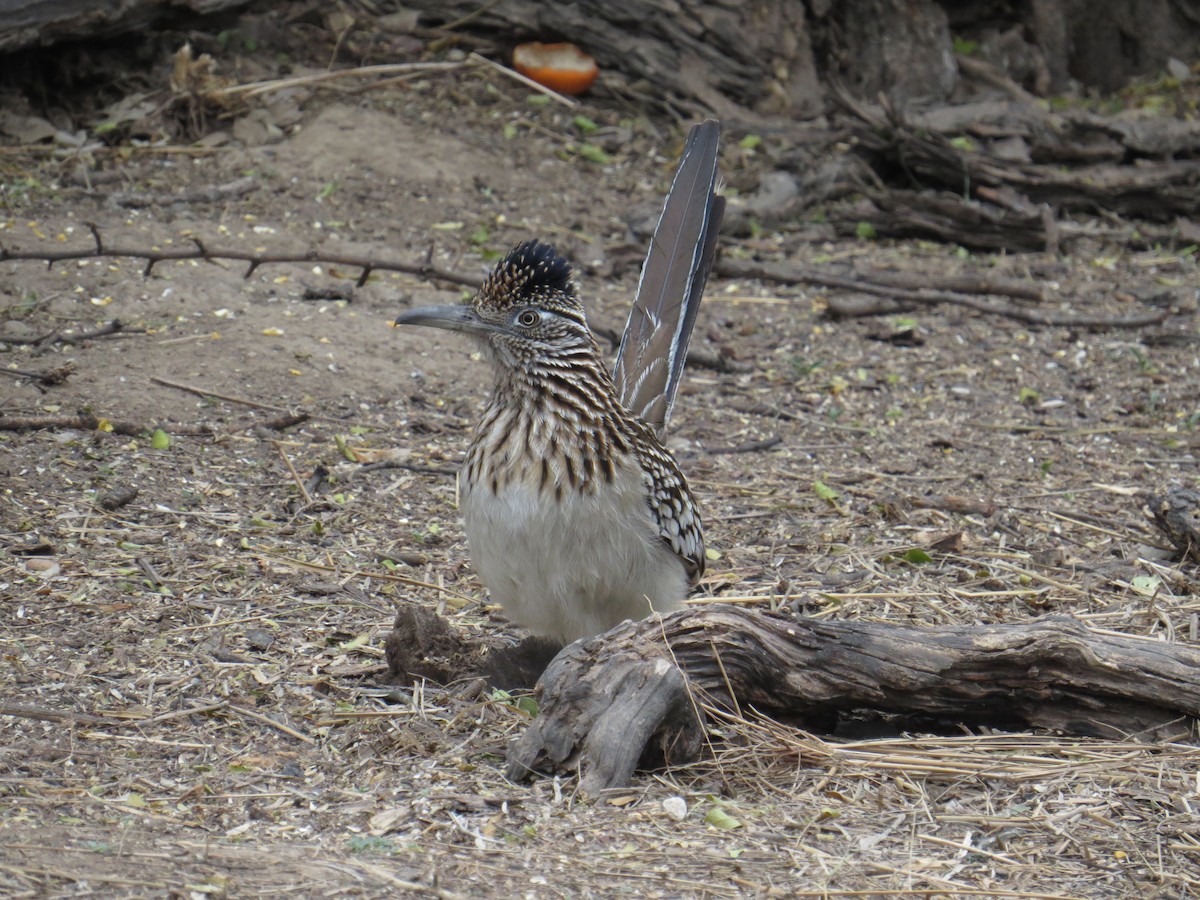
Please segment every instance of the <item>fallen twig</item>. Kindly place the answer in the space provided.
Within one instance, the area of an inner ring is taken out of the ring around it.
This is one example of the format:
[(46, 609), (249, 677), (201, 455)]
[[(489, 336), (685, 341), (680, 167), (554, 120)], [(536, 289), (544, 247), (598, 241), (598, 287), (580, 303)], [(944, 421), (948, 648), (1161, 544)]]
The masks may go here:
[(88, 714), (68, 711), (60, 711), (37, 707), (28, 707), (5, 704), (0, 706), (0, 715), (52, 722), (94, 725), (109, 725), (120, 724), (110, 719)]
[(158, 384), (204, 397), (209, 397), (246, 406), (252, 408), (275, 412), (285, 416), (293, 416), (294, 412), (285, 408), (232, 395), (224, 394), (203, 388), (169, 380), (158, 376), (150, 376), (151, 381)]
[(141, 208), (156, 205), (168, 205), (176, 203), (194, 204), (199, 203), (218, 203), (244, 196), (258, 189), (260, 185), (257, 179), (250, 175), (225, 184), (196, 189), (178, 194), (168, 194), (145, 192), (118, 192), (107, 195), (112, 202), (119, 206), (129, 208)]
[(719, 260), (714, 270), (722, 276), (737, 278), (755, 278), (783, 283), (805, 283), (844, 290), (878, 295), (898, 300), (930, 305), (948, 303), (1037, 325), (1088, 328), (1131, 328), (1162, 323), (1171, 313), (1167, 310), (1125, 317), (1081, 316), (1050, 311), (1041, 311), (988, 302), (975, 296), (952, 291), (904, 288), (811, 271), (769, 262), (747, 262), (736, 260)]
[(139, 424), (110, 420), (86, 413), (73, 416), (47, 415), (15, 416), (0, 416), (0, 431), (19, 431), (45, 429), (70, 429), (109, 432), (124, 435), (135, 436), (148, 432), (147, 427)]
[(784, 440), (779, 436), (774, 436), (761, 440), (745, 442), (741, 444), (729, 447), (708, 448), (707, 452), (712, 455), (753, 453), (765, 451), (781, 444)]
[(275, 441), (275, 447), (303, 498), (306, 506), (311, 506), (313, 501), (310, 493), (304, 482), (299, 475), (287, 454), (281, 442)]
[(126, 325), (118, 319), (114, 319), (96, 329), (72, 335), (56, 334), (51, 337), (44, 338), (38, 343), (57, 343), (73, 345), (79, 344), (89, 340), (121, 334), (143, 334), (147, 331), (143, 328), (132, 328)]
[(413, 464), (392, 460), (382, 460), (362, 465), (356, 472), (361, 473), (367, 473), (379, 470), (390, 469), (400, 469), (420, 474), (424, 474), (453, 477), (459, 473), (456, 469), (433, 467)]
[(205, 99), (218, 100), (237, 97), (249, 98), (279, 91), (303, 87), (316, 87), (333, 81), (439, 71), (452, 71), (464, 68), (466, 64), (462, 62), (434, 62), (430, 63), (403, 63), (368, 66), (241, 84), (204, 92)]
[(39, 371), (0, 368), (0, 373), (19, 379), (29, 379), (40, 386), (54, 386), (64, 383), (75, 370), (74, 364), (68, 363), (50, 369)]
[(409, 263), (346, 255), (326, 255), (314, 249), (301, 253), (269, 253), (226, 248), (211, 249), (198, 238), (190, 237), (193, 247), (164, 250), (149, 248), (107, 246), (95, 224), (87, 223), (95, 245), (87, 249), (52, 251), (17, 251), (0, 244), (0, 262), (29, 260), (44, 261), (50, 266), (57, 262), (108, 257), (123, 257), (146, 260), (143, 276), (150, 276), (156, 264), (167, 261), (232, 259), (249, 263), (243, 277), (248, 277), (264, 264), (314, 263), (350, 266), (361, 270), (356, 283), (363, 286), (373, 271), (398, 271), (430, 280), (438, 280), (474, 288), (481, 286), (482, 279), (445, 270), (427, 263)]

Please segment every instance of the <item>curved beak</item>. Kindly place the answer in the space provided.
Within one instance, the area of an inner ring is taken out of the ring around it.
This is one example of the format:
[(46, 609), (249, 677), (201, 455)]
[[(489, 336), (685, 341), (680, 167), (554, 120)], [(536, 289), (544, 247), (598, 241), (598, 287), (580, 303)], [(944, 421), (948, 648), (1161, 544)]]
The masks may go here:
[(497, 330), (495, 326), (481, 319), (471, 306), (458, 304), (455, 305), (422, 307), (410, 310), (399, 315), (394, 322), (395, 326), (406, 325), (419, 325), (435, 327), (460, 332), (483, 335), (490, 334)]

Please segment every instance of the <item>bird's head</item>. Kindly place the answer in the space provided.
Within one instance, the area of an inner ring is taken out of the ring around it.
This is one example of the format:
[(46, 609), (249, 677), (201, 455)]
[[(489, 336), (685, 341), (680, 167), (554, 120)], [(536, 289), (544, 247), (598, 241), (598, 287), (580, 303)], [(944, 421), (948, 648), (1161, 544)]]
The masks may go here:
[(425, 325), (476, 335), (501, 365), (530, 372), (567, 364), (597, 352), (571, 277), (570, 264), (548, 245), (532, 239), (516, 246), (498, 263), (469, 304), (417, 308), (401, 314), (396, 320), (395, 325)]

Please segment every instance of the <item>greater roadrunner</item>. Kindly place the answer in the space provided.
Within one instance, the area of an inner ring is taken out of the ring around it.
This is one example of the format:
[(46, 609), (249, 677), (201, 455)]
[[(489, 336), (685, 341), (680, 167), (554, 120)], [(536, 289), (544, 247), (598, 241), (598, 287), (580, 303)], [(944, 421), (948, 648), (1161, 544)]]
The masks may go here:
[(704, 285), (712, 263), (725, 201), (715, 194), (719, 125), (711, 119), (692, 128), (648, 253), (612, 376), (608, 372), (573, 285), (569, 264), (546, 244), (531, 240), (515, 247), (494, 269), (470, 304), (415, 309), (398, 316), (396, 324), (428, 325), (476, 335), (494, 365), (494, 389), (474, 435), (461, 474), (461, 501), (473, 563), (486, 588), (511, 619), (538, 635), (565, 642), (600, 633), (625, 619), (678, 609), (705, 567), (702, 526), (691, 491), (673, 456), (660, 441), (673, 405)]

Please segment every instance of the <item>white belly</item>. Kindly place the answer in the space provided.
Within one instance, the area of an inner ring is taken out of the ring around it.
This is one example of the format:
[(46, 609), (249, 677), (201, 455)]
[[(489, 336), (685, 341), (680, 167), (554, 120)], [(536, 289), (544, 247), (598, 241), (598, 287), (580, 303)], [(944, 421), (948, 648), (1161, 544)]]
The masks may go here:
[(493, 600), (501, 604), (507, 616), (537, 635), (568, 641), (598, 634), (629, 618), (641, 619), (652, 611), (667, 612), (679, 609), (690, 585), (682, 562), (658, 534), (645, 499), (645, 489), (639, 473), (619, 470), (613, 483), (590, 495), (572, 495), (559, 502), (538, 493), (537, 486), (519, 481), (502, 487), (495, 497), (487, 485), (471, 486), (464, 478), (462, 504), (473, 563)]

